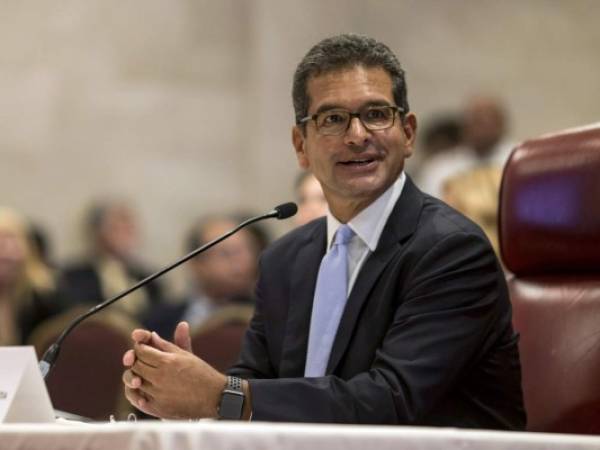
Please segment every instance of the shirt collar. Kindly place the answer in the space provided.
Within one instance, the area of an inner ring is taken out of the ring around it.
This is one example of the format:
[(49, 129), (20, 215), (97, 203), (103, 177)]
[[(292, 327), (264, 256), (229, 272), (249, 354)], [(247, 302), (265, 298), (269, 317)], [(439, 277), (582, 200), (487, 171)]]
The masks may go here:
[[(376, 248), (384, 227), (401, 193), (405, 183), (406, 177), (403, 171), (397, 180), (382, 194), (372, 203), (349, 222), (348, 225), (373, 253)], [(327, 250), (331, 247), (335, 234), (341, 223), (328, 210), (327, 217)]]

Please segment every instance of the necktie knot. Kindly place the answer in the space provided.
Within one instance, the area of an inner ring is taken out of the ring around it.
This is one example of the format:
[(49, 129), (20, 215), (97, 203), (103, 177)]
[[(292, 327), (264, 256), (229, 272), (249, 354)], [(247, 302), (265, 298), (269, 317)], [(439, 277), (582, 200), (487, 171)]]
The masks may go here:
[(351, 239), (354, 235), (353, 230), (347, 225), (341, 225), (338, 229), (335, 236), (334, 241), (334, 245), (344, 245), (348, 244)]

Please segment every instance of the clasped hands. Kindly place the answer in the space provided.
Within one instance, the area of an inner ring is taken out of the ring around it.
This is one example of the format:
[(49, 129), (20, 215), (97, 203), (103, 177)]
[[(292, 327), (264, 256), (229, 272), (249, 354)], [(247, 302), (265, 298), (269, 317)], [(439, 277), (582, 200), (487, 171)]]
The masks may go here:
[(123, 355), (123, 363), (126, 368), (122, 378), (125, 385), (125, 394), (130, 403), (146, 414), (166, 419), (184, 419), (213, 418), (217, 417), (219, 401), (223, 390), (227, 382), (226, 376), (215, 369), (192, 353), (189, 325), (185, 322), (180, 322), (176, 328), (173, 343), (163, 339), (157, 333), (137, 328), (131, 333), (135, 345)]

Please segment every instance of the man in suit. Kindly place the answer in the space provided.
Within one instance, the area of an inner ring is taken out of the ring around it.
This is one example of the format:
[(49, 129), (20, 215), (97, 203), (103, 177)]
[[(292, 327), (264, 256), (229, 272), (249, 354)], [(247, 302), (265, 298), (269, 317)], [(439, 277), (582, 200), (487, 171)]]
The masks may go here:
[[(81, 258), (68, 264), (61, 270), (59, 280), (59, 292), (61, 299), (61, 308), (66, 309), (83, 304), (91, 306), (116, 295), (153, 273), (140, 262), (136, 254), (139, 241), (138, 222), (133, 208), (124, 200), (116, 199), (105, 199), (95, 202), (90, 208), (86, 217), (86, 233), (89, 240), (86, 254)], [(162, 303), (162, 287), (160, 282), (154, 281), (134, 293), (124, 302), (118, 303), (115, 307), (139, 321), (143, 320), (149, 311)]]
[(202, 417), (251, 418), (257, 420), (428, 425), (507, 429), (523, 429), (525, 422), (521, 389), (517, 338), (511, 327), (511, 311), (503, 272), (480, 228), (436, 199), (422, 193), (403, 172), (404, 160), (412, 154), (416, 128), (416, 116), (409, 111), (403, 71), (390, 49), (371, 38), (345, 34), (324, 40), (310, 50), (296, 70), (293, 93), (296, 118), (292, 139), (300, 166), (313, 172), (321, 184), (329, 206), (328, 216), (300, 227), (273, 244), (263, 253), (256, 295), (256, 311), (244, 342), (241, 358), (227, 378), (187, 352), (187, 325), (179, 324), (173, 344), (146, 330), (134, 331), (135, 347), (124, 356), (126, 394), (132, 403), (148, 413), (163, 417)]
[[(252, 295), (257, 276), (257, 260), (259, 253), (258, 246), (250, 231), (243, 229), (220, 244), (199, 255), (188, 262), (188, 287), (186, 295), (178, 301), (164, 304), (154, 309), (143, 325), (163, 336), (171, 336), (176, 326), (180, 321), (185, 320), (192, 330), (202, 326), (219, 312), (225, 309), (252, 310)], [(221, 236), (237, 226), (237, 221), (233, 217), (226, 215), (211, 215), (196, 221), (186, 236), (185, 243), (186, 252), (191, 252), (203, 245)]]

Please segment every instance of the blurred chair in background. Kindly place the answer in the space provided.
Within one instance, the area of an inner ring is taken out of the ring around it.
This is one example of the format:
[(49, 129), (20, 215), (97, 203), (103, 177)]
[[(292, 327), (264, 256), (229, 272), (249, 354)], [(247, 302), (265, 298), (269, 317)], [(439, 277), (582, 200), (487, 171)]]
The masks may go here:
[(298, 226), (303, 225), (315, 219), (326, 215), (328, 206), (320, 184), (311, 172), (303, 171), (297, 177), (294, 186), (294, 191), (298, 208), (297, 214), (293, 217), (294, 223)]
[(515, 149), (506, 166), (502, 181), (500, 203), (500, 245), (505, 266), (512, 274), (509, 278), (514, 325), (521, 336), (520, 347), (525, 405), (528, 415), (528, 430), (535, 431), (600, 434), (600, 144), (600, 123), (593, 126), (559, 133), (524, 142)]
[(495, 166), (477, 168), (451, 177), (444, 182), (442, 199), (450, 205), (471, 219), (481, 227), (490, 241), (496, 253), (499, 253), (497, 224), (498, 212), (498, 203), (502, 170), (502, 168)]
[(16, 212), (8, 208), (0, 207), (0, 345), (16, 345), (23, 344), (34, 327), (45, 319), (58, 312), (59, 308), (57, 302), (54, 277), (52, 271), (41, 259), (29, 240), (29, 229), (24, 219)]
[[(149, 275), (151, 272), (140, 263), (136, 254), (139, 243), (139, 234), (137, 218), (131, 206), (122, 200), (107, 200), (93, 204), (88, 213), (86, 223), (88, 242), (88, 253), (81, 259), (65, 266), (61, 273), (60, 282), (61, 295), (65, 308), (83, 304), (93, 305), (112, 297)], [(154, 281), (143, 288), (129, 295), (125, 301), (115, 304), (113, 308), (117, 308), (129, 314), (137, 320), (142, 320), (148, 312), (150, 307), (159, 304), (162, 298), (162, 289), (159, 281)]]
[[(54, 408), (100, 421), (107, 421), (112, 413), (119, 419), (124, 419), (132, 409), (124, 396), (121, 378), (123, 370), (122, 357), (124, 353), (131, 345), (131, 331), (141, 326), (127, 315), (115, 309), (108, 309), (93, 316), (80, 323), (65, 340), (55, 366), (46, 379), (48, 389)], [(72, 320), (88, 309), (84, 307), (76, 307), (48, 320), (35, 329), (28, 344), (34, 346), (39, 358), (45, 351), (59, 336)]]
[[(255, 238), (247, 229), (242, 229), (214, 247), (190, 260), (187, 264), (189, 284), (188, 291), (184, 298), (169, 304), (156, 308), (145, 323), (147, 328), (168, 339), (172, 337), (176, 324), (183, 319), (188, 322), (192, 330), (199, 327), (222, 309), (229, 306), (244, 305), (253, 308), (253, 292), (257, 278), (259, 249)], [(189, 252), (233, 229), (238, 224), (235, 219), (223, 215), (207, 217), (199, 221), (191, 229), (186, 240), (186, 251)]]
[(213, 314), (199, 326), (191, 331), (192, 344), (193, 352), (219, 371), (223, 372), (230, 368), (238, 359), (241, 349), (243, 339), (253, 314), (254, 308), (250, 305), (238, 304), (225, 306)]

